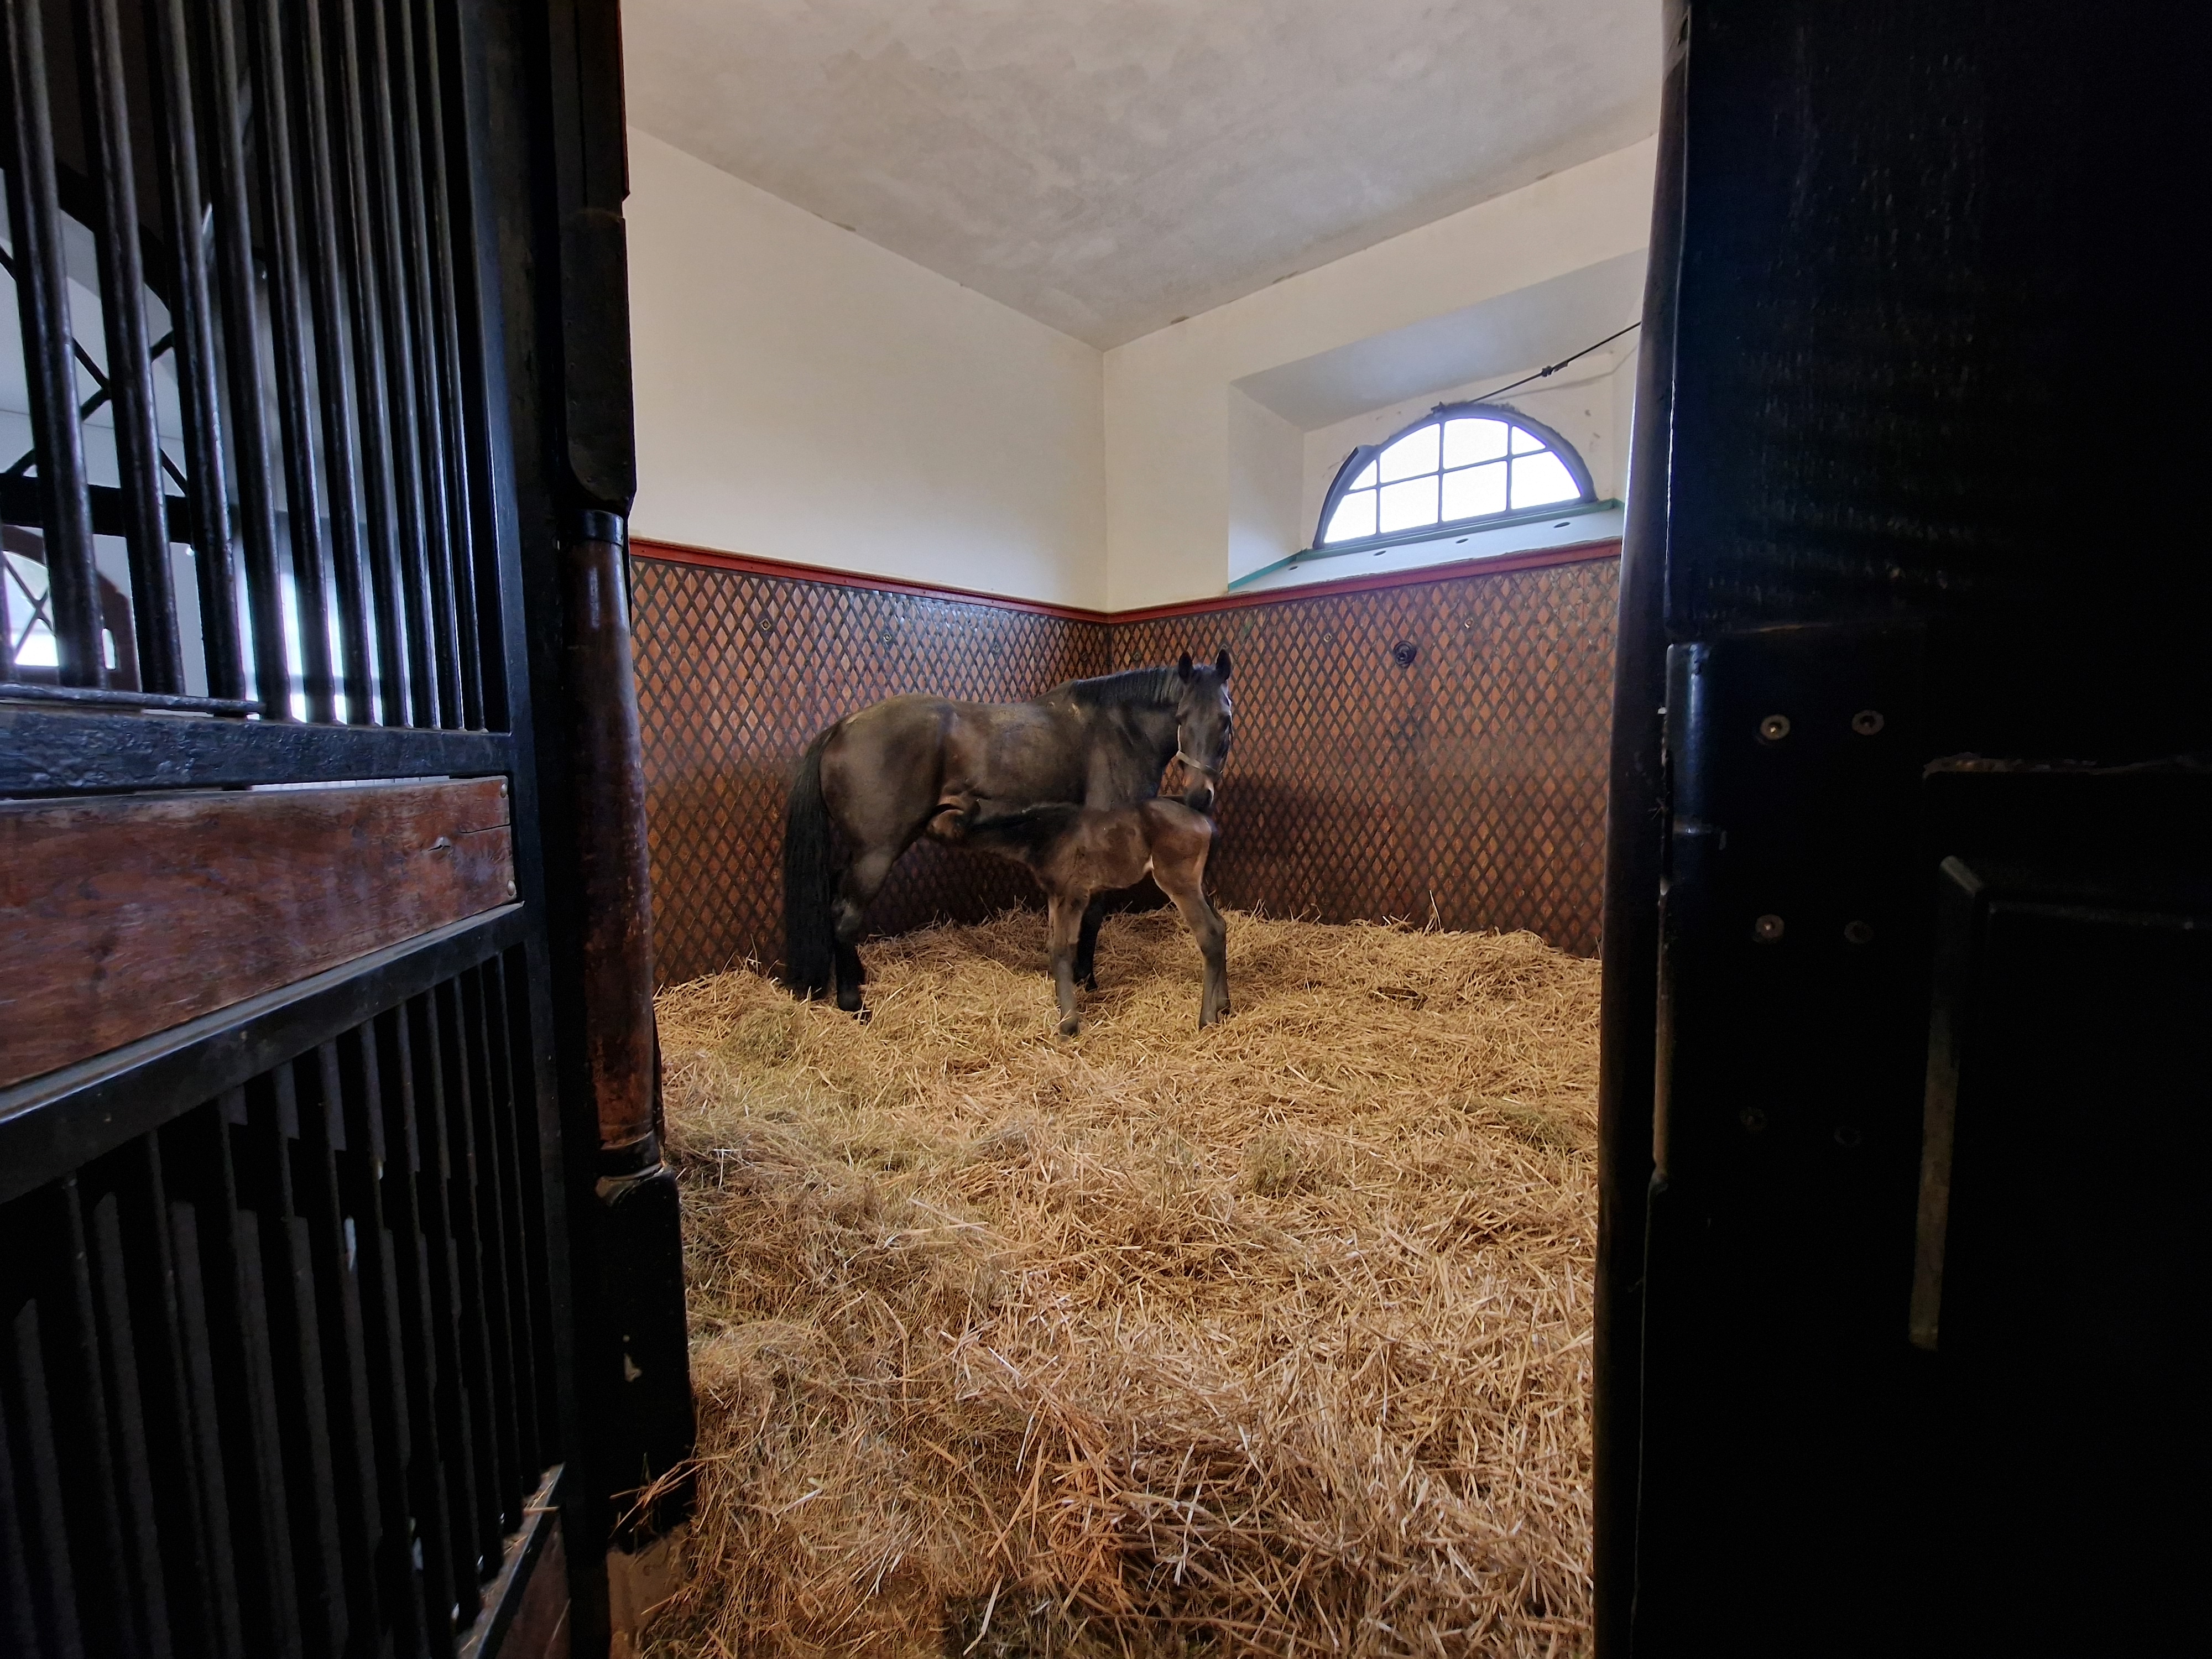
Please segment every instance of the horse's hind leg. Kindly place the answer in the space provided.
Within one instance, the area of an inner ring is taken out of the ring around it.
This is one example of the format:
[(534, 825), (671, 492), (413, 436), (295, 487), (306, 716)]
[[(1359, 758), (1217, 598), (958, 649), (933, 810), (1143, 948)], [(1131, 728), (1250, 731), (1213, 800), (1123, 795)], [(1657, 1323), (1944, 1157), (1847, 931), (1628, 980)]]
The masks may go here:
[(871, 849), (855, 859), (840, 878), (838, 895), (832, 911), (836, 952), (837, 1005), (842, 1011), (862, 1013), (861, 988), (866, 975), (856, 945), (864, 933), (867, 910), (896, 860), (901, 849)]
[(1199, 1024), (1203, 1028), (1231, 1012), (1225, 957), (1225, 921), (1203, 893), (1204, 856), (1202, 850), (1193, 856), (1156, 856), (1153, 871), (1155, 880), (1174, 902), (1194, 935), (1205, 962), (1204, 985)]
[(1075, 956), (1073, 971), (1075, 979), (1086, 989), (1094, 993), (1097, 990), (1095, 962), (1097, 946), (1105, 909), (1105, 899), (1095, 896), (1085, 908)]
[(1060, 1016), (1060, 1035), (1072, 1036), (1079, 1030), (1075, 986), (1075, 964), (1083, 912), (1079, 899), (1053, 893), (1048, 901), (1048, 945)]

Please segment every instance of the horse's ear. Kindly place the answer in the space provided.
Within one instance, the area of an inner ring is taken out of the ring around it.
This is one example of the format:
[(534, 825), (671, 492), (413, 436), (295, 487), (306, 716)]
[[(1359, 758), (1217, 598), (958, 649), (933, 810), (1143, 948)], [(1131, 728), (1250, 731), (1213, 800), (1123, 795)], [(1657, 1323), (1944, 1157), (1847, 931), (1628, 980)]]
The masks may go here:
[(1185, 680), (1190, 679), (1193, 671), (1193, 661), (1189, 653), (1187, 652), (1182, 654), (1178, 664), (1177, 672), (1180, 678)]
[(1215, 671), (1218, 678), (1224, 683), (1229, 679), (1231, 672), (1231, 660), (1230, 654), (1225, 647), (1218, 651), (1215, 665)]

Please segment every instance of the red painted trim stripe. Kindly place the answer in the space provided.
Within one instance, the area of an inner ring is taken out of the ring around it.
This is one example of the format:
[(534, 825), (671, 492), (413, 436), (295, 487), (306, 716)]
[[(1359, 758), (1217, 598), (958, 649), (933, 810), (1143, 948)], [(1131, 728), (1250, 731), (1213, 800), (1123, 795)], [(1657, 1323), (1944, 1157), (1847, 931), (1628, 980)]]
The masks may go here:
[(1224, 595), (1111, 612), (1019, 599), (957, 587), (895, 580), (823, 568), (635, 538), (629, 544), (634, 555), (659, 561), (763, 576), (995, 606), (1070, 621), (1110, 626), (1231, 611), (1261, 605), (1302, 602), (1620, 556), (1622, 544), (1617, 539), (1595, 541), (1331, 580), (1310, 586)]

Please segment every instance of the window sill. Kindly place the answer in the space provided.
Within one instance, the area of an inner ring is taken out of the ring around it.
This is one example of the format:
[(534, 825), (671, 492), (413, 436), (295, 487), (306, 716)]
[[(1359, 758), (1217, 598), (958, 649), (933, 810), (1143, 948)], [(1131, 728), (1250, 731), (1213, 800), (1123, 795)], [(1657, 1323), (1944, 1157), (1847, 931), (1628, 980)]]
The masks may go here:
[(1626, 516), (1620, 501), (1574, 504), (1475, 528), (1414, 532), (1333, 547), (1310, 548), (1232, 580), (1227, 586), (1234, 593), (1322, 586), (1349, 579), (1621, 538)]

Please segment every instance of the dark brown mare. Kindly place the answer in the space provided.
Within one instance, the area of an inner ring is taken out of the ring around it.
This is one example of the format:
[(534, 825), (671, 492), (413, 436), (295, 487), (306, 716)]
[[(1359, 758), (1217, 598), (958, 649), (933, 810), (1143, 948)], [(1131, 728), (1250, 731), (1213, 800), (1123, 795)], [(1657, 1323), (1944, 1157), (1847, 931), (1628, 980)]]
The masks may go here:
[[(799, 997), (823, 996), (835, 986), (839, 1007), (858, 1012), (864, 975), (857, 948), (868, 908), (898, 858), (926, 831), (957, 842), (968, 823), (1051, 804), (1117, 809), (1155, 797), (1165, 767), (1176, 757), (1200, 777), (1184, 799), (1198, 811), (1209, 807), (1231, 739), (1230, 659), (1224, 650), (1209, 667), (1191, 661), (1066, 683), (1030, 702), (988, 705), (923, 696), (896, 696), (844, 718), (819, 735), (806, 750), (789, 790), (785, 850), (786, 983)], [(1101, 906), (1092, 903), (1081, 921), (1073, 973), (1095, 988), (1095, 949)]]
[(1085, 808), (1055, 803), (998, 816), (979, 816), (960, 826), (959, 839), (1026, 866), (1048, 895), (1048, 949), (1061, 1018), (1059, 1029), (1063, 1036), (1078, 1034), (1075, 961), (1083, 921), (1098, 894), (1133, 886), (1148, 874), (1176, 906), (1197, 941), (1206, 967), (1199, 1024), (1202, 1029), (1231, 1011), (1225, 962), (1225, 923), (1203, 892), (1204, 872), (1215, 832), (1212, 819), (1182, 802), (1157, 797), (1125, 808)]

